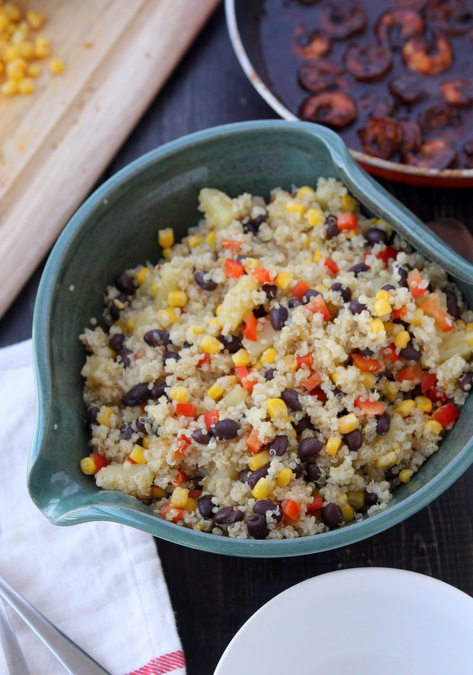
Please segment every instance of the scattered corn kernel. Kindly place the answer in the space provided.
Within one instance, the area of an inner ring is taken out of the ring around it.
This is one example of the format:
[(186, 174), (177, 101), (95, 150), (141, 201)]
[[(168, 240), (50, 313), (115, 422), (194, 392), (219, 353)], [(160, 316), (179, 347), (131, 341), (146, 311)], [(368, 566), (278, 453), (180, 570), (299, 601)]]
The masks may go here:
[(372, 320), (370, 323), (370, 327), (373, 332), (377, 335), (382, 331), (384, 330), (384, 325), (380, 318), (379, 320), (379, 318)]
[(125, 327), (128, 332), (133, 332), (133, 331), (135, 327), (137, 318), (134, 316), (130, 316), (127, 320), (125, 326)]
[(37, 30), (42, 27), (45, 21), (45, 16), (41, 13), (29, 9), (26, 13), (26, 20), (33, 30)]
[(255, 499), (264, 499), (268, 497), (271, 493), (275, 487), (275, 483), (273, 480), (263, 477), (258, 480), (258, 481), (252, 491), (252, 494)]
[(177, 290), (179, 291), (171, 291), (168, 295), (168, 305), (175, 307), (185, 307), (188, 301), (187, 294), (183, 291)]
[(191, 397), (188, 389), (182, 386), (176, 386), (171, 389), (170, 394), (170, 399), (179, 403), (188, 403)]
[(5, 69), (6, 77), (11, 80), (20, 80), (24, 78), (27, 67), (27, 62), (22, 58), (17, 58), (7, 63)]
[(284, 363), (286, 367), (290, 370), (295, 371), (297, 370), (297, 359), (295, 355), (289, 355), (291, 354), (284, 356)]
[(201, 244), (203, 240), (201, 236), (199, 235), (190, 235), (187, 240), (188, 244), (191, 249), (195, 248)]
[(442, 432), (443, 428), (441, 424), (435, 420), (428, 420), (424, 425), (424, 430), (435, 434), (438, 435)]
[(404, 469), (399, 472), (399, 480), (403, 483), (408, 483), (413, 475), (413, 471), (409, 469)]
[(342, 505), (341, 508), (343, 520), (344, 522), (348, 522), (352, 520), (355, 516), (355, 513), (351, 505), (347, 503)]
[(49, 39), (45, 36), (39, 36), (35, 39), (34, 46), (34, 52), (36, 57), (41, 59), (49, 57), (51, 53), (51, 44)]
[(396, 336), (394, 342), (395, 347), (396, 347), (400, 349), (404, 349), (410, 341), (411, 337), (408, 331), (404, 330), (401, 330)]
[(303, 215), (306, 209), (306, 207), (302, 204), (296, 201), (292, 200), (288, 200), (286, 204), (286, 210), (290, 213), (296, 213), (300, 215)]
[(223, 396), (225, 392), (225, 390), (221, 384), (219, 382), (215, 382), (207, 391), (207, 396), (208, 396), (214, 400), (217, 400)]
[(219, 304), (216, 308), (215, 312), (217, 316), (220, 314), (223, 304), (221, 304), (223, 303)]
[(287, 272), (281, 272), (276, 276), (275, 283), (279, 288), (284, 289), (282, 290), (287, 289), (292, 280), (292, 276)]
[(414, 312), (413, 317), (409, 319), (405, 318), (406, 322), (411, 324), (415, 326), (419, 326), (421, 325), (424, 314), (423, 310), (421, 308), (417, 308)]
[(348, 503), (353, 508), (358, 511), (364, 507), (365, 495), (364, 491), (360, 490), (354, 491), (347, 491), (347, 499)]
[(333, 456), (335, 455), (340, 447), (341, 443), (341, 439), (336, 437), (330, 437), (327, 441), (325, 448), (325, 451), (328, 455)]
[(251, 274), (256, 268), (261, 266), (261, 264), (259, 260), (254, 258), (248, 257), (244, 262), (244, 268), (247, 274)]
[(338, 419), (338, 429), (339, 433), (343, 434), (347, 434), (357, 429), (360, 423), (358, 419), (354, 413), (350, 413), (344, 416), (343, 416)]
[(375, 300), (381, 300), (379, 299), (389, 300), (392, 296), (390, 292), (382, 289), (377, 292), (375, 296)]
[(358, 235), (358, 230), (355, 229), (356, 230), (344, 231), (345, 239), (350, 239)]
[(105, 407), (105, 406), (100, 409), (100, 410), (97, 416), (96, 420), (99, 425), (102, 425), (110, 427), (110, 418), (113, 412), (110, 407)]
[(205, 331), (205, 325), (201, 324), (203, 325), (193, 325), (191, 328), (193, 334), (195, 335), (199, 335), (204, 333)]
[(172, 228), (165, 228), (158, 231), (158, 240), (159, 244), (163, 249), (172, 247), (174, 244), (174, 232)]
[(285, 487), (289, 484), (292, 479), (293, 475), (293, 473), (292, 469), (288, 467), (284, 467), (280, 472), (277, 478), (277, 483), (278, 487)]
[(151, 438), (147, 437), (144, 437), (142, 440), (142, 444), (145, 449), (149, 448), (149, 447), (151, 443)]
[(133, 449), (129, 456), (129, 459), (133, 460), (135, 463), (140, 464), (145, 464), (148, 462), (147, 461), (144, 455), (144, 449), (143, 447), (138, 445), (134, 445)]
[(167, 307), (169, 308), (158, 310), (157, 315), (158, 321), (165, 327), (173, 325), (178, 319), (178, 318), (173, 307)]
[(55, 75), (61, 74), (64, 70), (64, 64), (62, 60), (58, 58), (52, 60), (49, 64), (49, 69), (52, 74)]
[(153, 485), (151, 488), (151, 497), (154, 499), (158, 499), (163, 498), (167, 496), (167, 494), (166, 490), (158, 486)]
[(394, 401), (399, 393), (399, 389), (398, 388), (392, 381), (388, 380), (385, 383), (386, 396), (390, 401)]
[(321, 261), (324, 257), (321, 252), (320, 249), (316, 249), (313, 254), (313, 259), (311, 260), (315, 263), (317, 263)]
[(287, 418), (288, 414), (288, 410), (286, 404), (282, 399), (278, 398), (274, 398), (266, 401), (266, 405), (268, 413), (272, 419), (283, 419)]
[(232, 360), (235, 366), (246, 366), (251, 364), (251, 357), (246, 349), (242, 348), (232, 355)]
[(184, 508), (186, 505), (188, 500), (189, 490), (181, 486), (176, 486), (171, 494), (170, 501), (171, 505), (177, 508)]
[(277, 357), (277, 353), (276, 349), (273, 348), (269, 348), (265, 350), (261, 356), (261, 361), (269, 364), (273, 364), (275, 361)]
[(18, 87), (18, 83), (16, 81), (12, 80), (8, 80), (2, 84), (0, 88), (0, 92), (5, 96), (13, 96), (17, 94), (19, 89)]
[(396, 464), (397, 460), (397, 454), (393, 451), (389, 451), (380, 457), (376, 460), (376, 464), (377, 468), (381, 469), (385, 469), (390, 468)]
[[(388, 300), (383, 298), (374, 301), (374, 309), (376, 313), (379, 317), (391, 313), (391, 306)], [(373, 328), (374, 332), (379, 332), (384, 329), (384, 325), (381, 326), (383, 327), (378, 329)], [(374, 324), (376, 320), (371, 323)]]
[(419, 409), (424, 412), (429, 413), (432, 411), (432, 401), (428, 398), (423, 396), (419, 396), (415, 398), (415, 403), (418, 409)]
[(95, 461), (93, 457), (83, 457), (80, 462), (80, 467), (83, 473), (87, 475), (94, 475), (97, 471)]
[(138, 271), (136, 275), (136, 281), (138, 285), (140, 285), (148, 278), (151, 273), (151, 272), (148, 267), (144, 267)]
[(416, 406), (415, 401), (411, 399), (407, 399), (400, 404), (395, 408), (395, 411), (403, 417), (407, 417), (412, 411), (415, 407)]
[(308, 222), (311, 227), (315, 227), (324, 223), (325, 222), (325, 218), (324, 214), (322, 210), (318, 208), (311, 208), (307, 210), (306, 215)]
[(260, 468), (268, 464), (269, 464), (271, 458), (268, 450), (263, 450), (252, 457), (249, 463), (249, 468), (251, 471), (255, 471)]
[(296, 197), (297, 195), (297, 198), (303, 201), (313, 200), (316, 198), (316, 194), (312, 187), (306, 186), (302, 186), (298, 191)]
[(206, 335), (202, 340), (200, 346), (203, 351), (211, 355), (216, 354), (223, 349), (223, 344), (216, 338), (210, 335)]
[(211, 246), (215, 246), (216, 244), (216, 232), (217, 231), (213, 230), (207, 234), (206, 239), (206, 243)]
[(168, 247), (162, 250), (162, 254), (163, 256), (166, 260), (170, 260), (172, 253), (172, 248)]
[(190, 513), (196, 510), (197, 506), (197, 503), (195, 499), (189, 497), (184, 507), (185, 510)]
[(395, 328), (395, 324), (392, 322), (388, 321), (384, 321), (384, 328), (386, 332), (387, 333), (391, 333), (393, 332)]
[(366, 388), (370, 389), (374, 387), (377, 381), (376, 377), (373, 373), (367, 372), (368, 373), (364, 373), (360, 379), (362, 383)]
[(355, 211), (358, 205), (357, 201), (351, 196), (351, 195), (347, 194), (341, 199), (341, 207), (342, 211), (351, 211), (351, 212)]

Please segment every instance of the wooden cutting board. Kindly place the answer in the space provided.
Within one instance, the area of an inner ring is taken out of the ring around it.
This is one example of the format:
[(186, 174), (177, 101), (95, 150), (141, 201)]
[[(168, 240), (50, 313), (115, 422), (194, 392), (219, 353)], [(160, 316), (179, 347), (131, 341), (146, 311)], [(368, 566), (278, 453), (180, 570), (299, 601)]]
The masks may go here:
[(40, 31), (51, 39), (53, 55), (63, 58), (66, 68), (61, 75), (53, 77), (47, 70), (47, 62), (42, 63), (44, 73), (35, 81), (36, 91), (31, 96), (7, 98), (0, 95), (0, 318), (51, 246), (70, 217), (86, 196), (217, 5), (219, 0), (41, 0), (28, 6), (41, 9), (48, 21)]

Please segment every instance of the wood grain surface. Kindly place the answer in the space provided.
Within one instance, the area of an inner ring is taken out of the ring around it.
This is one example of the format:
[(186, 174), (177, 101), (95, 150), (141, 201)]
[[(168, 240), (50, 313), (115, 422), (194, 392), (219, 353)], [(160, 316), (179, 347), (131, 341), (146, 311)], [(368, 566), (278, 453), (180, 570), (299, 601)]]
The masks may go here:
[(52, 39), (54, 54), (63, 57), (67, 69), (59, 76), (53, 78), (46, 70), (36, 82), (37, 90), (30, 97), (0, 98), (0, 259), (0, 317), (53, 243), (71, 215), (84, 198), (167, 78), (217, 4), (219, 0), (200, 0), (192, 4), (191, 13), (189, 0), (83, 0), (76, 2), (65, 0), (42, 0), (41, 9), (49, 19), (41, 31)]
[[(325, 553), (297, 558), (262, 560), (232, 558), (195, 551), (157, 540), (157, 548), (164, 570), (186, 658), (188, 675), (211, 675), (228, 643), (244, 622), (263, 604), (280, 592), (299, 582), (325, 572), (359, 566), (382, 566), (406, 569), (430, 575), (473, 595), (473, 468), (469, 468), (459, 480), (429, 506), (403, 523), (358, 544)], [(182, 62), (100, 179), (100, 183), (132, 160), (153, 147), (194, 131), (220, 124), (248, 119), (275, 118), (274, 113), (258, 96), (245, 78), (233, 53), (226, 31), (223, 8), (219, 8)], [(459, 219), (472, 230), (471, 190), (433, 190), (390, 183), (382, 184), (426, 222), (446, 217)], [(32, 310), (40, 271), (40, 267), (0, 323), (0, 346), (30, 337)], [(317, 659), (317, 625), (323, 618), (323, 608), (314, 605), (314, 663)], [(350, 627), (341, 607), (340, 630), (341, 639), (349, 635)], [(285, 640), (285, 626), (275, 622), (274, 640)], [(261, 644), (261, 674), (265, 675), (264, 652), (272, 645)], [(393, 653), (403, 647), (393, 641)], [(242, 653), (242, 670), (245, 671), (245, 655)], [(287, 649), (298, 649), (293, 643)]]

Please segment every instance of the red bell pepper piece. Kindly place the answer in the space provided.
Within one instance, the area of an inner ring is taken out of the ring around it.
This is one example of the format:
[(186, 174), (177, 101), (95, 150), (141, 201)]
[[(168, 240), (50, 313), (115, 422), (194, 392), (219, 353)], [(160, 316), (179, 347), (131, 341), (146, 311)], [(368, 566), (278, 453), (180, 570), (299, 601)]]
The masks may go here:
[(256, 429), (252, 429), (247, 439), (247, 448), (252, 454), (256, 454), (260, 451), (264, 444), (264, 442), (260, 440), (258, 433)]
[(105, 457), (99, 453), (95, 452), (94, 451), (93, 456), (97, 472), (101, 469), (109, 465), (109, 460)]
[(401, 308), (392, 310), (392, 315), (394, 319), (398, 319), (406, 315), (408, 310), (406, 306), (402, 306)]
[(188, 436), (180, 435), (177, 440), (177, 447), (174, 453), (173, 457), (176, 462), (181, 460), (186, 454), (191, 442)]
[(325, 403), (327, 401), (327, 397), (324, 391), (319, 387), (318, 387), (313, 390), (310, 393), (311, 396), (315, 396), (321, 403)]
[(183, 470), (179, 468), (177, 471), (175, 478), (171, 481), (174, 486), (178, 486), (181, 485), (189, 480), (189, 478), (187, 475)]
[(443, 428), (449, 429), (453, 426), (456, 420), (459, 416), (459, 412), (453, 403), (448, 403), (437, 410), (433, 415), (433, 419), (441, 424)]
[(310, 289), (309, 285), (302, 281), (298, 281), (295, 285), (291, 290), (292, 295), (296, 297), (296, 298), (300, 300), (302, 298), (306, 291)]
[(208, 411), (204, 413), (204, 422), (208, 430), (210, 430), (212, 426), (218, 422), (219, 420), (219, 411), (215, 409), (215, 410)]
[(430, 390), (435, 386), (437, 379), (436, 375), (426, 371), (422, 371), (421, 376), (421, 393), (424, 394)]
[(206, 363), (210, 362), (211, 359), (210, 354), (206, 354), (198, 361), (197, 366), (200, 366)]
[(313, 499), (307, 506), (307, 510), (308, 512), (312, 512), (316, 510), (322, 509), (323, 505), (323, 497), (320, 495), (316, 495)]
[(252, 311), (247, 315), (245, 326), (243, 330), (244, 337), (249, 340), (255, 342), (257, 341), (257, 320)]
[(443, 332), (451, 331), (453, 327), (453, 321), (450, 315), (446, 310), (442, 310), (440, 306), (440, 299), (437, 293), (433, 294), (430, 294), (428, 298), (421, 306), (424, 313), (433, 318), (434, 318)]
[(186, 403), (177, 403), (175, 409), (176, 415), (182, 415), (188, 417), (195, 417), (195, 408), (194, 404)]
[(390, 259), (396, 259), (398, 252), (395, 248), (391, 246), (387, 246), (385, 250), (381, 252), (379, 252), (376, 256), (376, 258), (383, 260), (383, 261), (387, 266)]
[(319, 373), (313, 372), (307, 379), (302, 382), (302, 385), (307, 392), (311, 392), (320, 385), (323, 379)]
[(248, 379), (249, 373), (248, 369), (244, 366), (238, 366), (234, 368), (237, 375), (240, 380), (243, 387), (245, 389), (251, 393), (254, 386), (254, 382)]
[(382, 415), (385, 411), (385, 406), (379, 401), (372, 400), (368, 399), (363, 399), (360, 397), (354, 400), (354, 405), (358, 408), (364, 413), (368, 415)]
[(422, 277), (418, 269), (415, 268), (409, 272), (407, 279), (408, 286), (413, 298), (417, 298), (427, 293), (427, 283)]
[(173, 513), (171, 520), (173, 522), (177, 522), (182, 518), (184, 514), (184, 510), (173, 506), (169, 502), (164, 504), (160, 508), (160, 512), (162, 517), (166, 519), (167, 514), (171, 512)]
[(401, 360), (401, 358), (397, 352), (394, 343), (392, 343), (385, 349), (383, 353), (387, 360), (392, 361), (397, 361)]
[(440, 386), (434, 385), (427, 393), (427, 397), (434, 403), (444, 403), (447, 398), (447, 395), (444, 389)]
[(234, 278), (238, 278), (244, 275), (245, 271), (243, 266), (240, 262), (232, 260), (231, 258), (226, 258), (224, 265), (224, 271), (227, 277)]
[(352, 353), (352, 357), (354, 364), (360, 371), (365, 372), (378, 372), (382, 370), (383, 366), (380, 362), (375, 359), (369, 358), (365, 358), (362, 354), (356, 353)]
[(335, 275), (339, 273), (339, 269), (337, 265), (332, 259), (328, 258), (326, 258), (324, 262), (325, 267), (331, 272)]
[(339, 231), (347, 230), (347, 231), (356, 229), (358, 224), (358, 220), (356, 216), (351, 212), (346, 212), (341, 214), (337, 218), (337, 226)]
[(298, 369), (304, 366), (305, 364), (309, 369), (312, 365), (312, 363), (313, 359), (311, 354), (307, 354), (300, 356), (299, 354), (296, 358), (297, 367)]
[(270, 283), (273, 279), (275, 275), (269, 270), (265, 268), (257, 267), (254, 270), (251, 275), (254, 279), (263, 284)]
[(223, 239), (221, 243), (222, 247), (228, 249), (232, 250), (236, 252), (240, 252), (242, 245), (242, 243), (236, 240), (228, 239)]
[(397, 377), (400, 382), (407, 381), (413, 381), (421, 378), (421, 373), (422, 373), (421, 369), (419, 365), (409, 365), (404, 369), (400, 371), (397, 375)]
[(324, 320), (330, 319), (331, 317), (329, 310), (321, 294), (313, 297), (307, 305), (304, 307), (313, 314), (318, 313), (322, 314)]
[(299, 503), (292, 499), (285, 500), (281, 503), (283, 514), (287, 516), (291, 521), (297, 520), (299, 516), (301, 508)]

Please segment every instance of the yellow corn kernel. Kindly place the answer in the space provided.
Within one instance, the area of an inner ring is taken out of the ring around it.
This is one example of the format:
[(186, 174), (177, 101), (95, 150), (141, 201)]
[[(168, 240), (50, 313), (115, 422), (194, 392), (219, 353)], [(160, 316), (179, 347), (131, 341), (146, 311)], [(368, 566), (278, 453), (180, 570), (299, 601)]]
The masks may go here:
[(173, 291), (168, 294), (168, 304), (173, 307), (185, 307), (188, 301), (187, 294), (183, 291), (177, 290), (179, 291)]
[(203, 239), (200, 235), (190, 235), (188, 238), (187, 242), (190, 248), (192, 249), (197, 247), (202, 243)]
[(11, 80), (20, 80), (24, 78), (27, 67), (26, 61), (22, 58), (18, 58), (10, 61), (6, 64), (6, 77)]
[(170, 260), (172, 253), (172, 248), (168, 247), (169, 248), (165, 248), (162, 250), (162, 254), (165, 259), (166, 260)]
[(435, 420), (428, 420), (424, 425), (424, 430), (435, 434), (438, 435), (442, 432), (443, 428), (441, 424)]
[[(374, 301), (374, 309), (376, 313), (379, 317), (391, 313), (392, 309), (390, 304), (388, 300), (382, 298)], [(380, 329), (375, 332), (378, 332), (383, 329), (384, 329), (384, 325)]]
[(324, 258), (324, 257), (321, 252), (320, 249), (316, 249), (313, 254), (313, 259), (311, 260), (315, 263), (317, 263)]
[(334, 371), (330, 376), (330, 377), (335, 385), (339, 384), (343, 378), (343, 374), (342, 373), (338, 371)]
[(302, 200), (314, 200), (316, 196), (315, 192), (311, 187), (307, 186), (303, 186), (298, 190), (297, 195), (296, 195), (298, 199)]
[(215, 336), (221, 333), (222, 325), (218, 319), (214, 317), (208, 322), (207, 327), (209, 334)]
[(321, 284), (317, 284), (314, 288), (321, 294), (329, 290), (329, 289), (326, 285), (319, 283)]
[(415, 403), (418, 409), (419, 409), (424, 412), (429, 413), (432, 411), (432, 401), (428, 398), (423, 396), (419, 396), (415, 398)]
[(347, 499), (348, 503), (353, 509), (357, 510), (361, 510), (364, 506), (364, 497), (365, 493), (361, 490), (355, 491), (347, 491)]
[(358, 235), (358, 231), (356, 228), (355, 230), (345, 231), (344, 233), (345, 239), (350, 239)]
[(278, 353), (275, 348), (269, 348), (265, 350), (261, 356), (261, 361), (269, 364), (273, 364), (275, 361), (277, 357)]
[(127, 332), (133, 332), (134, 329), (136, 324), (137, 317), (131, 316), (126, 320), (125, 328)]
[(258, 481), (252, 491), (252, 496), (256, 499), (264, 499), (268, 497), (271, 493), (275, 487), (275, 483), (273, 480), (263, 477), (258, 480)]
[(161, 323), (165, 327), (173, 325), (178, 319), (178, 318), (173, 307), (169, 307), (165, 309), (158, 310), (157, 315), (159, 323)]
[(403, 417), (407, 417), (412, 411), (415, 407), (416, 406), (415, 402), (411, 399), (407, 399), (400, 404), (395, 408), (395, 411)]
[(13, 96), (17, 94), (18, 92), (18, 82), (14, 80), (8, 80), (2, 84), (0, 88), (0, 92), (5, 96)]
[(373, 373), (367, 372), (362, 375), (361, 379), (360, 380), (364, 386), (368, 389), (370, 389), (374, 387), (377, 381), (376, 377)]
[(268, 450), (263, 450), (252, 457), (249, 463), (249, 468), (251, 471), (255, 471), (260, 468), (269, 464), (271, 458)]
[(340, 493), (334, 498), (334, 502), (338, 504), (341, 507), (346, 504), (348, 503), (347, 495), (344, 493)]
[(394, 323), (389, 321), (385, 321), (384, 324), (384, 328), (386, 332), (387, 333), (391, 333), (393, 332), (395, 328), (395, 324)]
[(290, 482), (291, 481), (293, 476), (293, 472), (291, 468), (287, 467), (284, 467), (279, 473), (279, 474), (277, 478), (277, 483), (278, 487), (282, 487), (283, 488), (287, 486)]
[(30, 41), (22, 40), (17, 44), (17, 48), (20, 56), (25, 59), (30, 60), (34, 55), (34, 45)]
[(207, 391), (207, 396), (208, 396), (214, 400), (217, 400), (223, 396), (225, 392), (225, 390), (221, 384), (219, 382), (215, 382)]
[(223, 344), (216, 338), (210, 335), (205, 335), (200, 344), (201, 349), (206, 353), (211, 355), (216, 354), (223, 349)]
[(389, 300), (392, 296), (392, 295), (389, 291), (382, 289), (377, 292), (375, 296), (375, 300), (381, 300), (379, 299)]
[(179, 403), (188, 403), (190, 399), (190, 392), (185, 387), (181, 386), (176, 386), (171, 389), (170, 394), (170, 399)]
[(113, 412), (110, 407), (103, 406), (100, 410), (97, 416), (96, 420), (99, 425), (103, 425), (109, 427), (110, 427), (110, 418)]
[(284, 363), (286, 367), (290, 370), (295, 371), (297, 370), (297, 359), (295, 355), (289, 355), (291, 354), (284, 356)]
[(133, 449), (129, 456), (129, 459), (133, 460), (135, 463), (140, 464), (146, 464), (147, 460), (144, 455), (144, 449), (143, 447), (138, 445), (134, 445)]
[(9, 62), (19, 58), (19, 56), (20, 56), (18, 47), (15, 45), (8, 45), (4, 51), (3, 54), (3, 59), (5, 62)]
[(45, 16), (41, 13), (32, 10), (26, 11), (26, 20), (33, 30), (37, 30), (43, 25), (45, 20)]
[(221, 304), (217, 306), (215, 312), (215, 313), (217, 317), (220, 313), (223, 305), (221, 302)]
[(184, 508), (187, 512), (191, 513), (196, 510), (197, 506), (197, 503), (195, 499), (189, 497), (184, 507)]
[(372, 320), (370, 323), (370, 327), (373, 332), (377, 335), (382, 331), (384, 330), (384, 325), (380, 318), (379, 320), (379, 318)]
[(465, 330), (468, 334), (469, 333), (473, 332), (473, 322), (470, 322), (465, 325)]
[(340, 447), (341, 443), (341, 439), (336, 437), (330, 437), (327, 441), (325, 448), (325, 451), (328, 455), (333, 456), (335, 455)]
[(343, 434), (347, 434), (357, 429), (360, 423), (358, 419), (354, 413), (350, 413), (344, 416), (343, 416), (338, 419), (338, 429), (339, 433)]
[(148, 278), (151, 273), (151, 272), (148, 267), (144, 267), (138, 271), (136, 275), (136, 281), (138, 285), (140, 285)]
[(62, 60), (58, 58), (54, 58), (49, 64), (49, 68), (50, 72), (54, 75), (57, 75), (62, 73), (64, 69), (64, 64)]
[(149, 448), (151, 442), (151, 438), (147, 437), (144, 437), (142, 440), (142, 444), (145, 449)]
[(153, 296), (156, 296), (158, 291), (158, 284), (157, 282), (153, 282), (150, 287), (151, 292)]
[(288, 416), (288, 410), (286, 404), (282, 399), (278, 398), (274, 398), (266, 401), (266, 405), (268, 413), (272, 419), (286, 419)]
[(159, 499), (163, 498), (167, 496), (167, 492), (163, 488), (153, 485), (151, 488), (151, 497), (154, 499)]
[(204, 333), (205, 331), (205, 325), (193, 325), (191, 328), (193, 334), (195, 335), (199, 335)]
[(184, 508), (186, 505), (188, 500), (189, 490), (186, 488), (177, 485), (173, 491), (170, 498), (170, 504), (177, 508)]
[(320, 208), (311, 208), (307, 210), (306, 215), (308, 222), (311, 227), (315, 227), (324, 223), (325, 221), (325, 216), (323, 212)]
[(80, 467), (83, 473), (87, 475), (94, 475), (97, 471), (95, 461), (93, 457), (83, 457), (80, 462)]
[(243, 262), (244, 268), (247, 274), (251, 274), (256, 268), (261, 266), (261, 264), (259, 260), (254, 258), (249, 257)]
[(351, 195), (347, 194), (341, 199), (341, 207), (342, 211), (351, 211), (351, 212), (355, 211), (358, 205), (357, 201), (351, 196)]
[(406, 322), (410, 324), (415, 326), (419, 326), (421, 325), (424, 314), (423, 310), (421, 308), (417, 308), (414, 312), (414, 313), (411, 319), (405, 319)]
[(303, 215), (306, 209), (306, 207), (302, 204), (296, 201), (292, 200), (288, 200), (286, 204), (286, 208), (287, 212), (292, 213), (296, 213), (300, 215)]
[(397, 397), (399, 390), (397, 386), (392, 382), (392, 381), (388, 380), (385, 382), (386, 396), (390, 401), (394, 401)]
[(40, 59), (49, 57), (51, 53), (51, 46), (49, 38), (42, 36), (38, 36), (35, 40), (34, 46), (35, 56)]
[(397, 460), (397, 455), (395, 451), (390, 451), (379, 457), (376, 461), (376, 467), (380, 469), (385, 469), (390, 468), (396, 464)]
[(232, 360), (235, 366), (246, 366), (251, 364), (251, 357), (246, 349), (242, 348), (232, 355)]
[(411, 337), (408, 331), (404, 330), (401, 330), (396, 336), (394, 342), (395, 346), (400, 349), (404, 349), (410, 341)]
[(408, 483), (413, 475), (413, 471), (409, 469), (404, 469), (399, 472), (399, 480), (403, 483)]
[(158, 240), (159, 244), (163, 249), (172, 247), (174, 243), (174, 232), (173, 228), (165, 228), (158, 231)]
[(342, 513), (344, 523), (345, 522), (349, 522), (354, 519), (355, 515), (355, 513), (351, 505), (347, 503), (340, 506)]
[(469, 332), (466, 332), (466, 340), (469, 346), (472, 347), (473, 347), (473, 333)]
[(216, 232), (217, 231), (213, 230), (209, 232), (206, 237), (206, 243), (211, 246), (215, 246), (217, 237), (216, 236)]
[(281, 272), (276, 276), (275, 283), (278, 287), (284, 290), (288, 288), (289, 284), (292, 282), (292, 276), (287, 272)]

